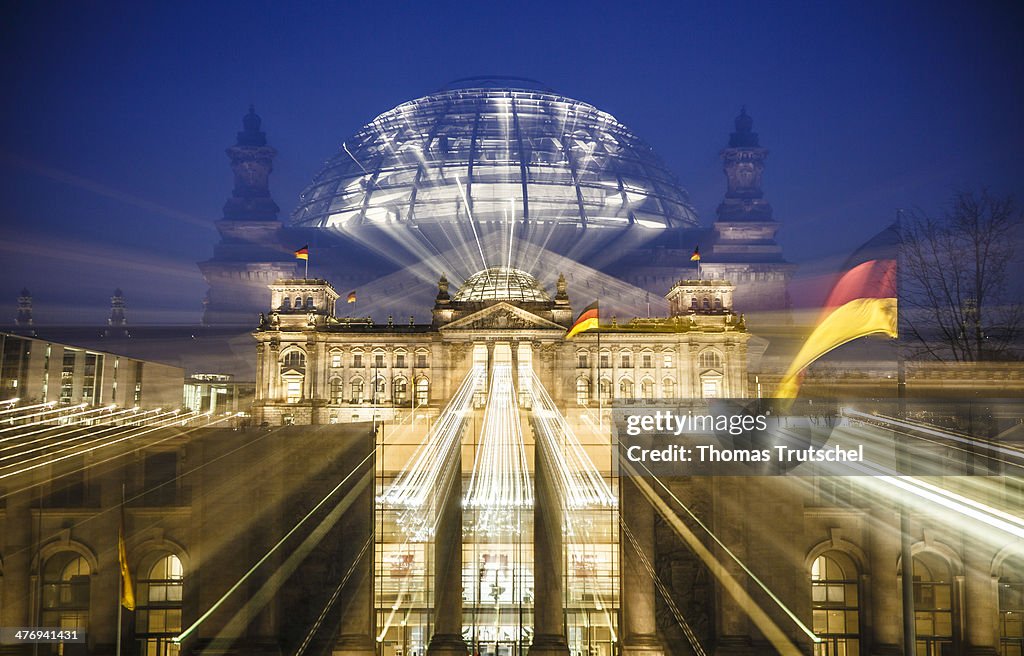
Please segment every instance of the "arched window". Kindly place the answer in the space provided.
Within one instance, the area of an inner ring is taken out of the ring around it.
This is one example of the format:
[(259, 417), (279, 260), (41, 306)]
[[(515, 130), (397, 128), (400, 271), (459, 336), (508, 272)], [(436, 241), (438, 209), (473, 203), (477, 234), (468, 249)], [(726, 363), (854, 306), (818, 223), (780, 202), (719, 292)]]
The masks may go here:
[(364, 382), (360, 379), (353, 379), (351, 383), (351, 399), (352, 403), (362, 403), (364, 400)]
[(675, 390), (675, 381), (671, 379), (667, 378), (663, 380), (663, 397), (666, 399), (670, 399), (675, 398), (676, 391)]
[(1000, 643), (1000, 654), (1017, 656), (1024, 655), (1024, 555), (1008, 559), (1002, 565), (998, 582), (999, 594)]
[(180, 647), (170, 641), (181, 632), (182, 625), (183, 573), (182, 563), (176, 555), (166, 555), (155, 562), (137, 582), (136, 603), (136, 616), (137, 636), (140, 646), (140, 653), (146, 656), (177, 656)]
[(632, 380), (625, 378), (619, 381), (619, 398), (628, 399), (632, 399), (634, 396), (634, 386)]
[(386, 382), (384, 378), (379, 377), (374, 380), (374, 404), (381, 404), (386, 397)]
[(695, 297), (691, 297), (691, 302), (690, 306), (691, 310), (697, 310), (698, 308), (698, 299), (694, 296)]
[(844, 554), (831, 552), (826, 555), (821, 555), (813, 562), (811, 570), (812, 629), (823, 641), (815, 645), (815, 656), (825, 656), (855, 655), (860, 653), (860, 633), (859, 589), (856, 570), (852, 561)]
[(646, 378), (641, 381), (641, 393), (644, 401), (653, 401), (654, 397), (654, 382), (652, 379)]
[(710, 300), (708, 297), (704, 297), (702, 301), (702, 306), (704, 310), (710, 310), (711, 306), (710, 304)]
[(394, 405), (403, 405), (408, 398), (408, 384), (406, 379), (402, 378), (398, 378), (393, 381), (392, 390), (393, 401)]
[(291, 309), (291, 301), (289, 297), (284, 297), (281, 305), (281, 309), (285, 311), (287, 311)]
[(612, 382), (608, 379), (604, 378), (599, 381), (599, 396), (601, 400), (606, 402), (611, 400), (612, 396)]
[(954, 642), (954, 604), (952, 578), (949, 566), (944, 559), (933, 553), (926, 552), (913, 557), (914, 608), (916, 617), (917, 653), (921, 656), (939, 656), (952, 649)]
[(304, 353), (298, 350), (291, 350), (285, 354), (283, 361), (283, 368), (288, 369), (295, 369), (300, 370), (304, 368), (305, 364), (305, 357)]
[(429, 382), (427, 378), (421, 378), (416, 381), (416, 406), (426, 405), (429, 401)]
[(297, 310), (301, 310), (302, 306), (303, 306), (302, 297), (300, 296), (296, 296), (294, 300), (294, 308)]
[(722, 368), (722, 360), (720, 354), (711, 348), (700, 353), (699, 358), (699, 364), (700, 368)]
[(306, 297), (305, 306), (308, 309), (314, 309), (315, 307), (314, 302), (314, 298), (311, 296)]
[(343, 402), (343, 381), (339, 378), (335, 378), (330, 381), (330, 402), (335, 404)]
[(47, 559), (44, 565), (42, 599), (42, 626), (84, 630), (88, 629), (90, 597), (91, 568), (87, 560), (77, 552), (63, 551)]
[(577, 379), (576, 384), (576, 401), (579, 406), (587, 406), (590, 398), (590, 380), (582, 377)]
[(716, 297), (714, 300), (714, 309), (719, 311), (722, 307), (722, 301), (720, 297)]

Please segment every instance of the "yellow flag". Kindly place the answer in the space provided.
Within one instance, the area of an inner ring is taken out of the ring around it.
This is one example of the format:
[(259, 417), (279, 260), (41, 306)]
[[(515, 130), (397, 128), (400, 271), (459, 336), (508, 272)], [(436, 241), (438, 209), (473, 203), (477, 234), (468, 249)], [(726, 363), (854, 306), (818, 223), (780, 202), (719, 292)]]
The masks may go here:
[(136, 606), (132, 581), (128, 564), (127, 553), (125, 538), (125, 530), (124, 511), (122, 506), (121, 515), (121, 522), (118, 533), (118, 556), (121, 578), (120, 601), (121, 605), (128, 610), (134, 611)]

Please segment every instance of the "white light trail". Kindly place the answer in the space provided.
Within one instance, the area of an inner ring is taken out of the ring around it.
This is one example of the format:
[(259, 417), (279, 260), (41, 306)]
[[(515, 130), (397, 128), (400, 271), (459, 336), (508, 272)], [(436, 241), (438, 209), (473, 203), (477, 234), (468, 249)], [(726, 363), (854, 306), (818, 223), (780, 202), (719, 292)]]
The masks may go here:
[[(16, 418), (18, 421), (35, 417), (40, 417), (48, 415), (57, 414), (83, 408), (88, 407), (88, 403), (82, 403), (75, 406), (63, 407), (52, 410), (35, 413)], [(0, 433), (4, 433), (35, 424), (41, 423), (41, 419), (27, 424), (23, 424), (15, 426), (10, 426), (6, 428), (0, 429)]]
[[(5, 447), (1, 451), (6, 451), (17, 448), (17, 453), (0, 456), (0, 462), (14, 458), (20, 458), (28, 454), (39, 451), (49, 449), (93, 436), (105, 431), (114, 430), (120, 426), (112, 426), (100, 429), (95, 434), (79, 434), (83, 431), (88, 431), (92, 426), (88, 425), (64, 430), (59, 432)], [(104, 417), (83, 418), (75, 422), (77, 424), (99, 420), (108, 421), (118, 416), (126, 414), (132, 414), (132, 410), (123, 410)], [(48, 441), (53, 442), (29, 449), (24, 447)], [(94, 412), (104, 412), (112, 409), (112, 407), (93, 411)]]
[[(11, 413), (19, 413), (42, 407), (50, 407), (56, 404), (52, 401), (48, 402), (26, 406), (15, 407), (0, 411), (0, 415), (5, 415)], [(12, 418), (6, 418), (1, 421), (5, 422), (19, 419), (16, 417)], [(0, 402), (0, 404), (7, 403), (18, 400), (19, 399), (7, 400), (9, 401)]]
[(467, 492), (463, 500), (464, 507), (481, 510), (477, 516), (477, 529), (485, 533), (496, 533), (518, 531), (517, 514), (508, 512), (512, 509), (532, 507), (534, 499), (523, 437), (518, 404), (513, 381), (511, 364), (495, 364), (492, 368), (491, 383), (483, 419), (483, 431)]
[(469, 221), (479, 252), (484, 270), (488, 269), (479, 236), (475, 226), (475, 221), (472, 215), (466, 194), (458, 175), (454, 176), (458, 188), (465, 204)]
[(50, 432), (63, 429), (68, 432), (80, 429), (68, 429), (65, 427), (76, 425), (88, 421), (96, 419), (87, 417), (98, 412), (105, 412), (117, 406), (106, 406), (92, 410), (85, 410), (71, 414), (60, 418), (63, 423), (58, 424), (54, 424), (47, 422), (33, 422), (17, 427), (20, 428), (28, 428), (39, 424), (43, 424), (42, 428), (22, 433), (18, 433), (0, 439), (0, 443), (5, 442), (19, 440), (16, 444), (3, 447), (0, 451), (4, 451), (13, 448), (19, 448), (24, 445), (20, 440), (37, 434)]

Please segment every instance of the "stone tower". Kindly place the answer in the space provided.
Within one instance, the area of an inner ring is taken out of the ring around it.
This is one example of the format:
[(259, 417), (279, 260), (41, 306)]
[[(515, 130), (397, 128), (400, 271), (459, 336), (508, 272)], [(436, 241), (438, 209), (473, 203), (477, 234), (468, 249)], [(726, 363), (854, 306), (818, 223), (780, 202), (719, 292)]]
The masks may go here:
[(784, 260), (781, 247), (774, 238), (781, 224), (774, 220), (772, 206), (765, 200), (762, 185), (764, 163), (769, 151), (760, 145), (758, 134), (753, 131), (753, 120), (744, 107), (734, 121), (735, 131), (731, 133), (727, 147), (720, 152), (727, 184), (726, 194), (717, 209), (717, 219), (713, 226), (713, 242), (700, 266), (708, 277), (730, 281), (736, 285), (736, 305), (754, 310), (777, 310), (789, 307), (785, 288), (794, 268)]
[(16, 326), (19, 332), (30, 336), (35, 334), (33, 326), (33, 303), (31, 295), (27, 288), (23, 288), (18, 299), (18, 308), (16, 318)]
[(261, 129), (261, 120), (252, 106), (242, 120), (243, 130), (237, 133), (236, 143), (226, 149), (233, 175), (233, 191), (223, 207), (223, 217), (216, 224), (220, 237), (211, 259), (198, 264), (210, 288), (204, 303), (204, 323), (249, 325), (253, 319), (253, 310), (263, 306), (268, 284), (280, 278), (292, 278), (295, 272), (295, 261), (291, 254), (281, 243), (282, 222), (278, 219), (279, 207), (270, 195), (269, 178), (277, 151), (267, 144), (266, 134)]

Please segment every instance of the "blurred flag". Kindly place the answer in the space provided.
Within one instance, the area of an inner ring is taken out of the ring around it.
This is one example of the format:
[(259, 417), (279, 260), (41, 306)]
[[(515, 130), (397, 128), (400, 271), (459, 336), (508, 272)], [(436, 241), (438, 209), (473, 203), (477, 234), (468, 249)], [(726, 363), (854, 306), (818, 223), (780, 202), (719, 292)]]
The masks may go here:
[(353, 291), (348, 294), (346, 302), (350, 304), (356, 302), (357, 298), (356, 292), (354, 291)]
[(309, 256), (309, 252), (308, 245), (306, 245), (295, 251), (295, 255), (296, 259), (307, 260), (308, 262)]
[(570, 339), (578, 333), (598, 328), (599, 326), (599, 316), (598, 301), (595, 301), (581, 312), (577, 319), (566, 335), (564, 339)]
[(133, 586), (128, 563), (125, 539), (125, 526), (124, 509), (122, 504), (121, 513), (121, 519), (118, 534), (118, 558), (121, 577), (120, 603), (125, 609), (135, 611), (135, 600)]
[(780, 384), (776, 398), (795, 398), (799, 390), (801, 372), (818, 358), (845, 343), (870, 334), (883, 333), (893, 338), (898, 337), (897, 310), (897, 259), (899, 243), (899, 226), (895, 223), (862, 246), (847, 260), (841, 276), (831, 291), (816, 326), (791, 364)]
[(701, 259), (701, 256), (699, 252), (699, 245), (695, 246), (693, 254), (691, 256), (690, 260), (693, 261), (698, 261), (698, 263)]

